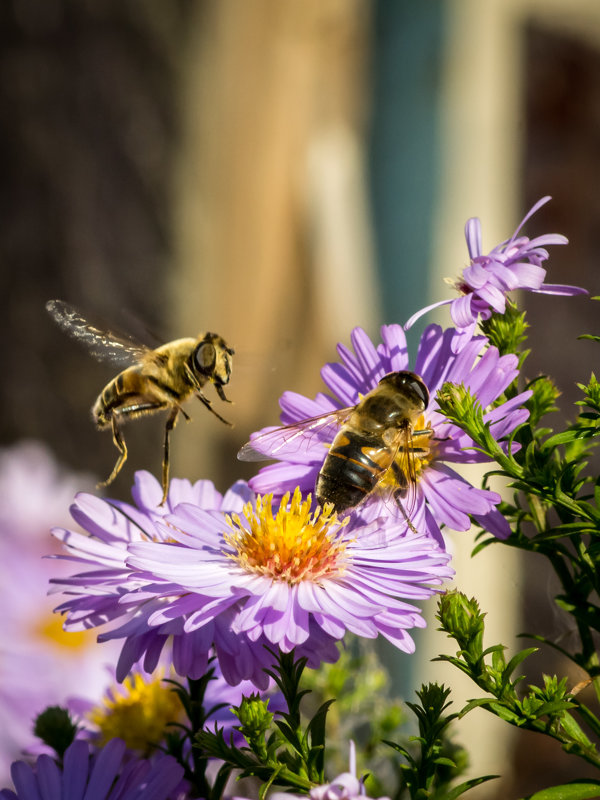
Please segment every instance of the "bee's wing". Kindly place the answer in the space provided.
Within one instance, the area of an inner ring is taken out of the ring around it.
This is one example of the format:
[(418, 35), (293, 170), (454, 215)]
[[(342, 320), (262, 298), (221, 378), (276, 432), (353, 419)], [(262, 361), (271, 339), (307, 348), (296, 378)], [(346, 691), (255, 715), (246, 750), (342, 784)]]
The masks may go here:
[(95, 358), (123, 365), (135, 363), (151, 352), (150, 348), (131, 338), (97, 328), (85, 319), (78, 310), (62, 300), (51, 300), (46, 303), (46, 309), (61, 329), (71, 337), (84, 344)]
[(237, 455), (238, 459), (244, 461), (259, 461), (271, 459), (301, 458), (303, 454), (307, 454), (316, 443), (329, 447), (340, 427), (353, 411), (354, 406), (342, 409), (336, 410), (284, 426), (265, 429), (254, 437), (241, 448)]
[(418, 445), (415, 441), (411, 430), (407, 427), (402, 431), (397, 443), (397, 448), (394, 460), (401, 465), (404, 478), (404, 484), (397, 487), (393, 492), (393, 499), (400, 509), (411, 527), (411, 520), (417, 506), (418, 493), (417, 488), (417, 468), (415, 462), (415, 458), (419, 450)]

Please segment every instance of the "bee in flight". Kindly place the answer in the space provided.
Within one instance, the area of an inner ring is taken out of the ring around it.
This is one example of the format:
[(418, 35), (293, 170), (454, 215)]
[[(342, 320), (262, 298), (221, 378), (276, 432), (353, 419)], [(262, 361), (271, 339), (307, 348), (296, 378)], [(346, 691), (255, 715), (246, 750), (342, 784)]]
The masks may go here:
[(99, 429), (111, 427), (114, 442), (119, 454), (111, 475), (98, 486), (107, 486), (116, 478), (127, 458), (127, 449), (121, 428), (124, 421), (162, 410), (168, 411), (165, 429), (162, 469), (163, 504), (167, 496), (169, 481), (169, 453), (170, 435), (180, 413), (189, 421), (189, 416), (182, 407), (182, 403), (194, 395), (223, 423), (232, 426), (214, 408), (202, 391), (206, 383), (213, 383), (221, 400), (228, 402), (222, 387), (230, 381), (233, 351), (217, 333), (202, 333), (196, 338), (181, 338), (152, 349), (134, 341), (94, 327), (73, 307), (61, 300), (49, 300), (45, 308), (61, 328), (69, 335), (85, 344), (95, 357), (128, 366), (107, 384), (98, 397), (92, 409), (92, 416)]
[(338, 513), (354, 508), (376, 491), (383, 491), (391, 485), (394, 498), (410, 528), (415, 531), (402, 501), (413, 501), (417, 478), (416, 458), (425, 458), (429, 452), (428, 442), (433, 433), (430, 428), (415, 429), (429, 402), (429, 392), (423, 380), (413, 372), (399, 371), (387, 374), (356, 405), (264, 432), (242, 447), (238, 454), (238, 459), (251, 461), (292, 456), (304, 443), (316, 440), (327, 445), (328, 450), (316, 481), (315, 496), (319, 504), (332, 503)]

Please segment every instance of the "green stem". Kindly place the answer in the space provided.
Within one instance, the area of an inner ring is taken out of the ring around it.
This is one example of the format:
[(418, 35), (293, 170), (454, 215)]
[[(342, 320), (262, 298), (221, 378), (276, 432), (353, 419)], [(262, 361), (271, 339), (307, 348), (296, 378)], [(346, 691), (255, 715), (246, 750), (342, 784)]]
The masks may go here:
[[(191, 728), (190, 740), (193, 746), (197, 734), (203, 727), (206, 720), (203, 705), (206, 681), (188, 679), (188, 684), (190, 700), (190, 711), (189, 715)], [(191, 781), (198, 797), (210, 799), (212, 795), (211, 787), (206, 778), (206, 770), (208, 759), (199, 748), (192, 746), (191, 750), (192, 762), (192, 772)]]

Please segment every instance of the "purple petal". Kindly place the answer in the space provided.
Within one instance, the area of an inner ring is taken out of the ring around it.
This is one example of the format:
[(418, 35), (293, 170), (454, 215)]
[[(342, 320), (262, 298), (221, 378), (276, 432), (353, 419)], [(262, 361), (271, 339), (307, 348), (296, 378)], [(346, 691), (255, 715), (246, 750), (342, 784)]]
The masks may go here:
[(439, 301), (423, 308), (411, 316), (404, 326), (404, 330), (409, 330), (414, 324), (419, 319), (431, 310), (453, 302), (452, 298), (447, 300)]
[(516, 229), (513, 235), (509, 241), (512, 242), (517, 238), (519, 232), (526, 222), (544, 205), (551, 200), (551, 196), (544, 196), (534, 204), (530, 210), (529, 210)]
[(282, 395), (279, 402), (280, 408), (282, 409), (281, 420), (283, 424), (287, 425), (291, 424), (324, 414), (331, 410), (335, 410), (336, 407), (332, 400), (328, 409), (322, 402), (318, 402), (293, 391), (285, 391)]
[(477, 323), (474, 322), (463, 328), (456, 329), (456, 335), (452, 338), (451, 348), (453, 353), (460, 354), (473, 338)]
[(470, 266), (466, 267), (463, 271), (463, 276), (464, 280), (472, 290), (476, 291), (487, 284), (490, 278), (490, 273), (483, 265), (477, 262), (473, 262)]
[(512, 265), (508, 268), (514, 275), (515, 286), (510, 288), (521, 288), (535, 291), (541, 287), (544, 278), (546, 274), (546, 270), (539, 266), (526, 262), (520, 262)]
[(584, 295), (588, 295), (589, 293), (586, 289), (574, 286), (555, 284), (543, 284), (537, 289), (533, 291), (540, 293), (567, 296)]
[(499, 539), (507, 539), (511, 533), (511, 529), (509, 524), (505, 517), (495, 507), (483, 515), (474, 513), (473, 518), (477, 521), (479, 525)]
[(389, 371), (402, 371), (407, 369), (409, 363), (407, 342), (405, 334), (401, 325), (383, 325), (380, 330), (383, 347), (387, 354)]
[(362, 387), (362, 381), (357, 381), (351, 373), (342, 365), (338, 363), (328, 363), (322, 367), (321, 372), (322, 380), (331, 391), (341, 402), (341, 407), (347, 407), (355, 405), (358, 401), (359, 387)]
[(466, 327), (476, 322), (477, 316), (473, 314), (472, 307), (472, 294), (467, 294), (453, 300), (450, 308), (451, 317), (456, 326), (460, 328)]
[(91, 772), (85, 798), (104, 798), (107, 794), (118, 772), (126, 748), (124, 742), (119, 739), (111, 739), (100, 751)]
[(489, 283), (477, 290), (477, 295), (489, 306), (499, 313), (504, 313), (506, 305), (505, 293)]
[(288, 491), (292, 492), (298, 485), (303, 493), (314, 491), (315, 481), (322, 463), (306, 465), (282, 461), (262, 468), (259, 473), (250, 479), (250, 484), (255, 493), (263, 495), (274, 491), (279, 498)]
[(481, 222), (477, 217), (468, 219), (465, 228), (465, 235), (468, 249), (471, 260), (482, 254)]
[(435, 467), (431, 467), (424, 475), (421, 480), (424, 484), (424, 489), (427, 500), (439, 520), (456, 530), (467, 530), (470, 526), (469, 514), (485, 514), (490, 510), (492, 497), (497, 503), (501, 500), (498, 494), (477, 489), (468, 483), (448, 466), (436, 463)]
[(356, 326), (351, 333), (351, 340), (359, 362), (365, 381), (374, 387), (384, 374), (380, 359), (376, 350), (370, 338), (362, 328)]
[(66, 749), (64, 757), (63, 784), (64, 788), (64, 797), (70, 800), (79, 800), (83, 797), (88, 776), (89, 756), (88, 758), (89, 749), (86, 742), (80, 740), (76, 740)]

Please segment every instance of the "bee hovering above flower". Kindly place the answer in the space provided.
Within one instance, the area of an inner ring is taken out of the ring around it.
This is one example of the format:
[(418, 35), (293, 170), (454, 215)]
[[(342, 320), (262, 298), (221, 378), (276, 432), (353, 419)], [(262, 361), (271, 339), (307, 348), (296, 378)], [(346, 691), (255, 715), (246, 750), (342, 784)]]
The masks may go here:
[(424, 457), (429, 453), (428, 441), (434, 432), (426, 427), (416, 428), (429, 403), (429, 392), (422, 379), (410, 370), (387, 373), (355, 406), (337, 410), (259, 434), (242, 448), (238, 454), (239, 460), (259, 460), (282, 457), (282, 451), (302, 446), (301, 441), (315, 438), (330, 446), (316, 480), (315, 495), (319, 504), (331, 503), (338, 513), (354, 508), (376, 491), (391, 491), (410, 528), (415, 530), (410, 518), (414, 503), (417, 474), (415, 457)]
[(228, 402), (223, 390), (231, 375), (231, 358), (234, 353), (222, 337), (214, 333), (200, 333), (197, 338), (184, 338), (175, 340), (153, 349), (129, 339), (94, 327), (73, 307), (61, 300), (49, 300), (45, 307), (61, 328), (69, 335), (86, 345), (96, 358), (129, 365), (105, 386), (92, 408), (92, 416), (98, 428), (111, 427), (114, 443), (120, 453), (111, 474), (100, 486), (106, 486), (113, 482), (127, 458), (127, 449), (121, 429), (122, 422), (162, 410), (169, 411), (165, 428), (162, 470), (163, 504), (168, 494), (170, 460), (169, 455), (170, 435), (180, 413), (189, 421), (189, 416), (181, 405), (194, 394), (222, 423), (232, 426), (214, 408), (202, 391), (206, 383), (213, 383), (221, 400)]

